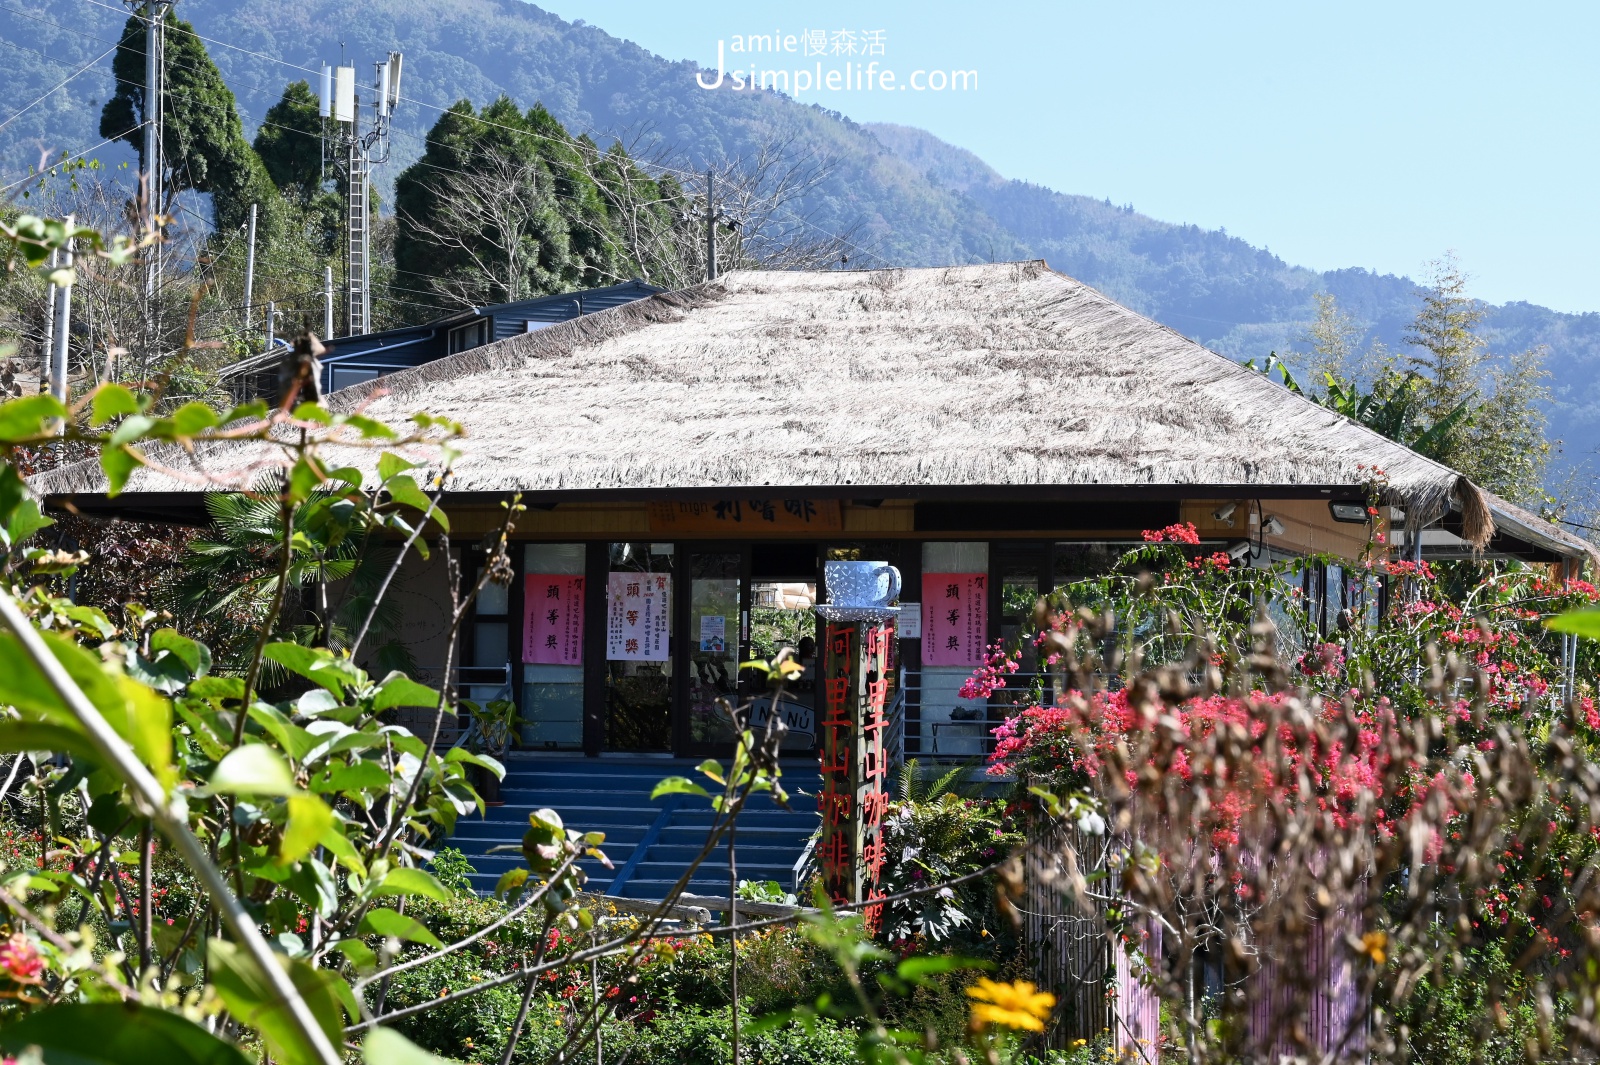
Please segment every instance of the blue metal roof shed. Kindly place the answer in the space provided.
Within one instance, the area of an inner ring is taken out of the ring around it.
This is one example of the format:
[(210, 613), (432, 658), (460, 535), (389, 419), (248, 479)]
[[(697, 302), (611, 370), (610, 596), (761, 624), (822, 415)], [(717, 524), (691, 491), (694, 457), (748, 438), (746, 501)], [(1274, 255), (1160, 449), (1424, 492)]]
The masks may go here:
[(328, 352), (323, 356), (323, 389), (330, 392), (399, 370), (411, 368), (488, 343), (641, 299), (663, 290), (637, 279), (607, 287), (545, 296), (515, 302), (465, 310), (428, 323), (324, 341)]

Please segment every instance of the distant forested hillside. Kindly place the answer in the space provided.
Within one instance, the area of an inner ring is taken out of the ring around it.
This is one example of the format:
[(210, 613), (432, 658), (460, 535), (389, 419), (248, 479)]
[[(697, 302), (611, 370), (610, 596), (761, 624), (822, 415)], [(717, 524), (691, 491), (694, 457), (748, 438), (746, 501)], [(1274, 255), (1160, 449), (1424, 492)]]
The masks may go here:
[[(386, 185), (423, 151), (422, 137), (442, 108), (464, 98), (483, 105), (504, 92), (525, 108), (539, 101), (574, 132), (586, 130), (603, 142), (620, 135), (647, 156), (653, 144), (687, 167), (749, 153), (778, 140), (793, 154), (831, 160), (833, 172), (797, 209), (816, 228), (851, 232), (860, 250), (850, 265), (927, 265), (1037, 256), (1187, 335), (1240, 358), (1288, 349), (1311, 316), (1313, 292), (1330, 291), (1379, 338), (1397, 347), (1416, 306), (1412, 280), (1353, 268), (1322, 273), (1298, 267), (1222, 232), (1162, 222), (1112, 204), (1003, 178), (975, 156), (918, 130), (884, 125), (865, 127), (820, 109), (778, 97), (704, 91), (694, 86), (692, 65), (664, 60), (595, 26), (568, 22), (517, 0), (277, 0), (180, 0), (179, 11), (201, 34), (235, 46), (209, 45), (212, 56), (238, 96), (247, 128), (254, 126), (288, 83), (346, 55), (364, 78), (389, 48), (404, 50), (406, 103), (398, 114), (393, 160), (377, 176)], [(1552, 429), (1571, 457), (1600, 447), (1600, 314), (1566, 315), (1524, 302), (1494, 308), (1488, 321), (1496, 352), (1548, 344), (1553, 388)], [(126, 15), (120, 6), (85, 0), (43, 0), (26, 8), (8, 6), (0, 46), (0, 94), (11, 113), (111, 47)], [(6, 183), (25, 173), (41, 149), (77, 151), (99, 142), (99, 107), (113, 88), (109, 58), (0, 129), (0, 169)], [(118, 147), (101, 152), (112, 161), (129, 157)]]

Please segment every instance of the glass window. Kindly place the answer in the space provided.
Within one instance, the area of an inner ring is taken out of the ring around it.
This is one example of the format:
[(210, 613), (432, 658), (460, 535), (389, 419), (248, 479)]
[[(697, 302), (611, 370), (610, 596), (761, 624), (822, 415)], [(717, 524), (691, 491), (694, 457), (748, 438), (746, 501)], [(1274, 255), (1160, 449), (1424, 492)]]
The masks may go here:
[(734, 735), (731, 718), (718, 701), (737, 702), (738, 668), (740, 646), (741, 606), (740, 600), (741, 554), (731, 552), (690, 554), (690, 574), (688, 707), (689, 711), (689, 740), (694, 743), (730, 743)]
[[(521, 740), (524, 747), (539, 749), (574, 749), (583, 747), (583, 664), (556, 664), (526, 663), (523, 668)], [(529, 577), (545, 575), (583, 576), (586, 552), (584, 544), (530, 544), (525, 546), (523, 572)], [(584, 616), (584, 627), (597, 621)]]
[[(921, 699), (920, 732), (922, 752), (944, 758), (977, 758), (988, 752), (990, 738), (987, 708), (984, 700), (959, 698), (959, 690), (974, 669), (970, 666), (924, 666), (920, 669)], [(990, 573), (989, 543), (983, 542), (930, 542), (923, 545), (922, 573), (926, 574), (943, 573)]]
[[(667, 751), (671, 749), (672, 664), (670, 654), (664, 661), (606, 661), (605, 666), (606, 705), (605, 746), (611, 751)], [(608, 544), (608, 568), (612, 572), (671, 574), (673, 560), (672, 545), (663, 543), (627, 542)], [(673, 612), (670, 599), (666, 605), (670, 649)]]

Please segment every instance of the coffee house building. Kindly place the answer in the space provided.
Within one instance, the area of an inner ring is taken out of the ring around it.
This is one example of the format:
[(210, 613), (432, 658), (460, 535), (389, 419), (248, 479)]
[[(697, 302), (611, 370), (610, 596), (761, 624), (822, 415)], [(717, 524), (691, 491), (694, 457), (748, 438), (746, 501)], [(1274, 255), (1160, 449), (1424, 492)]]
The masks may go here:
[[(510, 698), (520, 709), (522, 750), (602, 754), (725, 755), (731, 728), (717, 701), (759, 694), (738, 664), (786, 644), (813, 659), (828, 561), (881, 562), (899, 572), (891, 718), (908, 757), (973, 758), (991, 747), (992, 710), (958, 695), (989, 643), (1015, 633), (1040, 593), (1104, 569), (1148, 529), (1193, 521), (1207, 551), (1229, 551), (1241, 566), (1319, 553), (1353, 559), (1367, 542), (1366, 507), (1373, 466), (1386, 472), (1382, 507), (1392, 549), (1409, 557), (1510, 556), (1575, 574), (1591, 555), (1585, 543), (1472, 485), (1466, 478), (1322, 407), (1035, 261), (952, 268), (858, 272), (735, 272), (685, 291), (657, 293), (486, 343), (334, 392), (331, 404), (399, 423), (420, 409), (460, 421), (469, 430), (443, 499), (467, 583), (484, 562), (475, 545), (499, 523), (502, 503), (518, 492), (527, 509), (515, 526), (512, 585), (486, 587), (466, 628), (457, 682), (471, 699)], [(96, 468), (78, 465), (39, 479), (52, 502), (157, 521), (203, 521), (197, 488), (142, 469), (119, 498), (106, 499)], [(407, 559), (395, 594), (403, 619), (398, 634), (430, 681), (438, 683), (449, 613), (445, 569), (438, 560)], [(1352, 584), (1336, 563), (1304, 567), (1307, 600), (1329, 621), (1346, 605)], [(815, 694), (804, 679), (785, 713), (791, 753), (802, 756), (816, 743)], [(208, 463), (244, 463), (246, 456), (217, 449)], [(350, 453), (337, 462), (374, 465), (375, 455)]]

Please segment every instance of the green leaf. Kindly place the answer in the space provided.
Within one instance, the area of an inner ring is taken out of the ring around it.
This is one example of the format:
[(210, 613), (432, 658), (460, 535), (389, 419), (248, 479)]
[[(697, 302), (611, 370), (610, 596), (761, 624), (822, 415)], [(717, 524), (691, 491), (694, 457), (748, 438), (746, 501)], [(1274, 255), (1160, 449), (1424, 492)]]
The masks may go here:
[(480, 766), (494, 773), (496, 778), (503, 781), (506, 773), (504, 765), (498, 760), (490, 756), (469, 751), (460, 747), (450, 748), (445, 757), (446, 762), (466, 763)]
[(346, 939), (339, 942), (335, 948), (347, 958), (358, 971), (364, 974), (377, 970), (377, 957), (375, 952), (365, 943), (359, 939)]
[(190, 695), (207, 700), (242, 699), (244, 694), (244, 679), (239, 677), (226, 677), (206, 676), (192, 683), (188, 690)]
[(248, 743), (226, 754), (213, 773), (209, 786), (210, 792), (222, 794), (268, 796), (286, 796), (295, 794), (297, 790), (288, 766), (277, 752), (262, 743)]
[(69, 725), (23, 720), (0, 721), (0, 752), (11, 753), (32, 751), (68, 754), (97, 762), (99, 757), (86, 734), (79, 728)]
[(715, 759), (706, 759), (697, 768), (701, 773), (721, 786), (726, 784), (721, 765)]
[(319, 798), (306, 794), (290, 795), (287, 803), (288, 817), (280, 843), (279, 860), (286, 865), (296, 862), (309, 853), (317, 846), (327, 830), (334, 826), (334, 816), (330, 808)]
[(190, 437), (221, 424), (218, 413), (203, 402), (191, 401), (178, 408), (169, 419), (173, 434), (180, 437)]
[(387, 908), (374, 908), (367, 913), (361, 923), (360, 931), (364, 934), (371, 934), (402, 939), (438, 948), (444, 947), (442, 941), (424, 925), (414, 919)]
[(267, 704), (258, 702), (249, 709), (249, 718), (260, 725), (279, 745), (292, 760), (299, 761), (319, 744), (319, 738), (305, 729), (293, 724), (276, 708)]
[(326, 477), (317, 461), (312, 456), (300, 455), (290, 472), (287, 485), (287, 498), (294, 503), (300, 503), (309, 498), (313, 491), (325, 481)]
[(53, 421), (67, 417), (70, 412), (63, 403), (48, 393), (40, 393), (35, 395), (0, 403), (0, 444), (31, 440), (51, 434)]
[(266, 401), (257, 399), (235, 407), (222, 417), (223, 424), (244, 420), (249, 421), (261, 420), (267, 417), (270, 412)]
[(351, 414), (346, 416), (346, 423), (359, 431), (364, 439), (395, 439), (398, 435), (393, 429), (381, 422), (361, 414)]
[(131, 390), (119, 384), (109, 383), (102, 385), (95, 390), (91, 405), (91, 425), (95, 427), (102, 426), (118, 417), (140, 413), (141, 408), (138, 399)]
[(994, 969), (993, 963), (985, 960), (967, 958), (953, 956), (913, 956), (899, 963), (896, 972), (899, 977), (913, 983), (919, 982), (929, 976), (950, 971), (975, 969), (984, 970)]
[(129, 415), (110, 436), (109, 444), (114, 447), (128, 444), (149, 434), (157, 425), (157, 419), (143, 414)]
[(329, 651), (288, 642), (276, 642), (266, 645), (264, 656), (343, 698), (346, 684), (364, 681), (365, 674), (346, 660), (338, 659)]
[(1600, 609), (1589, 609), (1578, 611), (1573, 611), (1547, 620), (1544, 624), (1549, 630), (1576, 635), (1591, 640), (1600, 640)]
[(432, 875), (421, 869), (403, 867), (390, 870), (373, 891), (374, 896), (399, 896), (420, 895), (441, 902), (448, 902), (452, 895)]
[[(175, 781), (171, 755), (171, 705), (148, 688), (119, 673), (73, 641), (51, 631), (38, 634), (72, 680), (135, 754), (170, 788)], [(0, 633), (0, 677), (5, 701), (24, 712), (36, 714), (50, 722), (77, 730), (77, 721), (11, 632)]]
[(161, 1065), (249, 1065), (249, 1059), (236, 1048), (176, 1013), (132, 1003), (100, 1002), (58, 1005), (12, 1018), (0, 1033), (0, 1048), (8, 1057), (18, 1055), (29, 1046), (38, 1046), (49, 1065), (125, 1065), (132, 1062), (152, 1062)]
[(364, 760), (351, 763), (331, 766), (327, 771), (312, 781), (312, 790), (323, 793), (330, 792), (352, 793), (389, 787), (393, 779), (388, 771), (376, 762)]
[(101, 467), (108, 480), (108, 495), (115, 496), (121, 492), (132, 472), (142, 465), (143, 455), (138, 450), (126, 445), (116, 445), (108, 444), (101, 448), (100, 457)]
[(380, 456), (378, 462), (378, 473), (381, 481), (386, 482), (395, 476), (407, 470), (416, 468), (420, 464), (406, 460), (391, 452), (384, 451)]
[(498, 880), (494, 889), (494, 897), (501, 898), (519, 891), (529, 878), (529, 869), (518, 867), (507, 870)]
[(709, 797), (708, 791), (700, 785), (682, 776), (673, 776), (661, 780), (652, 791), (651, 800), (667, 795), (676, 794), (688, 794)]
[(328, 828), (321, 839), (321, 843), (345, 868), (366, 877), (367, 869), (355, 848), (345, 836), (339, 824), (335, 823)]
[(165, 651), (183, 662), (192, 678), (198, 678), (208, 673), (211, 667), (211, 653), (204, 644), (185, 636), (170, 627), (155, 630), (150, 639), (152, 658), (158, 652)]
[[(251, 958), (233, 944), (214, 938), (208, 944), (208, 977), (236, 1021), (261, 1033), (273, 1058), (285, 1065), (321, 1065), (312, 1047), (305, 1042), (294, 1023), (287, 1003), (278, 997)], [(277, 955), (273, 957), (288, 972), (290, 980), (335, 1048), (342, 1042), (343, 1011), (325, 973), (314, 969), (304, 961)]]
[[(385, 485), (393, 501), (425, 513), (433, 506), (433, 502), (417, 485), (414, 479), (408, 474), (400, 474), (387, 481)], [(450, 530), (448, 520), (442, 509), (434, 508), (431, 518), (446, 530)]]
[(53, 520), (42, 515), (38, 502), (31, 498), (26, 498), (19, 501), (6, 520), (4, 529), (7, 546), (14, 546), (25, 540), (36, 532), (55, 524)]
[(439, 706), (440, 696), (438, 691), (414, 681), (400, 674), (391, 674), (376, 691), (373, 706), (374, 712), (397, 707), (414, 707), (433, 708)]
[(436, 1056), (418, 1047), (402, 1035), (390, 1029), (375, 1028), (367, 1035), (362, 1048), (364, 1065), (450, 1065), (447, 1060)]

